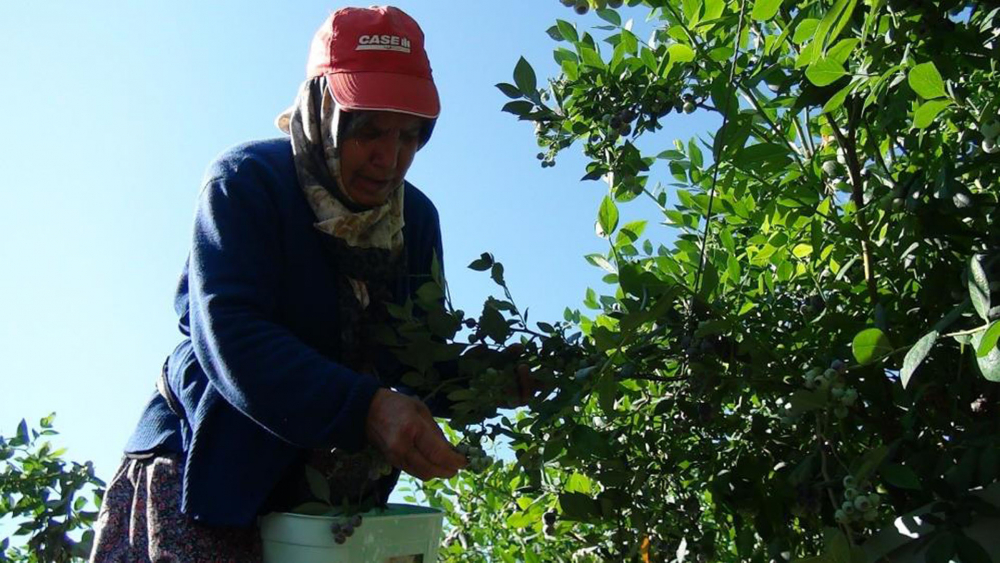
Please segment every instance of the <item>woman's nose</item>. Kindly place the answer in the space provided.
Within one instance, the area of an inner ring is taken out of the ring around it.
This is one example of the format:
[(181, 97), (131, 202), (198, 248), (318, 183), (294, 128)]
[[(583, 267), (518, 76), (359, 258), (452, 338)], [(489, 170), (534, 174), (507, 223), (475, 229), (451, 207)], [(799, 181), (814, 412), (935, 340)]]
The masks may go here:
[(401, 145), (398, 133), (396, 134), (387, 134), (380, 137), (374, 144), (371, 157), (373, 163), (380, 168), (391, 170), (396, 168), (399, 158)]

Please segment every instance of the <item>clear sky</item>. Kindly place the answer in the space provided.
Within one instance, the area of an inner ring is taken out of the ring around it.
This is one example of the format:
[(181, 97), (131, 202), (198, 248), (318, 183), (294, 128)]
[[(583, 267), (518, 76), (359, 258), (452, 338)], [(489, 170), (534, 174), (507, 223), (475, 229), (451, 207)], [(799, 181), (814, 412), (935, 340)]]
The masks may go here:
[[(310, 37), (327, 15), (344, 4), (303, 0), (292, 2), (149, 0), (140, 1), (0, 1), (0, 103), (4, 131), (0, 145), (0, 434), (11, 435), (22, 416), (33, 423), (54, 410), (60, 446), (68, 446), (71, 459), (95, 461), (100, 477), (109, 478), (143, 405), (152, 393), (158, 368), (179, 339), (171, 298), (187, 252), (194, 203), (203, 171), (214, 156), (235, 143), (278, 135), (272, 119), (291, 103), (302, 79)], [(507, 99), (492, 85), (509, 81), (519, 55), (531, 60), (541, 80), (558, 72), (550, 52), (556, 44), (544, 32), (559, 17), (588, 28), (602, 23), (593, 13), (581, 18), (555, 0), (458, 1), (452, 0), (397, 0), (422, 26), (444, 109), (432, 140), (418, 156), (407, 178), (434, 199), (442, 219), (446, 266), (455, 303), (471, 313), (493, 289), (487, 277), (464, 268), (483, 251), (493, 252), (505, 265), (508, 282), (520, 307), (529, 307), (534, 320), (559, 319), (565, 306), (580, 307), (587, 286), (598, 286), (601, 275), (581, 257), (607, 248), (594, 233), (596, 210), (607, 186), (599, 182), (579, 182), (585, 162), (578, 147), (570, 148), (555, 168), (541, 169), (531, 126), (499, 111)], [(705, 131), (710, 122), (704, 117), (672, 114), (659, 144)], [(623, 213), (623, 222), (641, 216), (657, 219), (644, 204), (631, 204)], [(665, 241), (665, 231), (652, 225), (653, 236)]]

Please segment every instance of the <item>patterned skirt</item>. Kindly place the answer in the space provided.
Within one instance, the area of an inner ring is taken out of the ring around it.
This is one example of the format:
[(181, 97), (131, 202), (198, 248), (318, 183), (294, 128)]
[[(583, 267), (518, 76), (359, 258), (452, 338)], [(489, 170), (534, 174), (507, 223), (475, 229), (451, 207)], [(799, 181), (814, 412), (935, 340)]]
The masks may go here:
[(96, 532), (90, 562), (95, 563), (229, 563), (260, 563), (262, 559), (261, 541), (258, 528), (232, 528), (204, 526), (180, 512), (184, 465), (183, 456), (167, 455), (144, 460), (126, 459), (108, 485), (95, 528)]

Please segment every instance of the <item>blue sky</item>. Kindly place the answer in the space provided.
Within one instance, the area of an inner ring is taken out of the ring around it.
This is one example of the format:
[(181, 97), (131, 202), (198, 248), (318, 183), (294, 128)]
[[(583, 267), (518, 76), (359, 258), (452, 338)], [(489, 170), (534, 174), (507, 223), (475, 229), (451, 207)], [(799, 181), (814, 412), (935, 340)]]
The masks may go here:
[[(0, 434), (11, 435), (22, 416), (33, 423), (54, 410), (60, 446), (68, 446), (71, 459), (95, 461), (100, 476), (107, 478), (118, 464), (122, 447), (151, 391), (158, 368), (179, 339), (171, 298), (186, 255), (194, 203), (202, 173), (214, 156), (235, 143), (278, 135), (272, 119), (291, 103), (302, 78), (312, 32), (338, 4), (323, 2), (123, 1), (0, 2), (0, 108), (4, 108), (5, 135), (0, 140), (0, 290)], [(606, 243), (594, 235), (594, 215), (607, 186), (599, 182), (579, 182), (585, 162), (577, 146), (568, 150), (555, 168), (541, 169), (531, 125), (499, 111), (506, 99), (493, 85), (509, 78), (520, 55), (533, 62), (540, 79), (557, 74), (546, 29), (559, 17), (587, 28), (601, 23), (593, 13), (581, 18), (555, 0), (477, 1), (399, 0), (396, 5), (413, 15), (422, 26), (444, 109), (431, 142), (418, 156), (407, 178), (434, 199), (442, 219), (446, 267), (455, 304), (471, 313), (493, 289), (487, 277), (464, 268), (483, 251), (491, 251), (506, 265), (506, 277), (520, 307), (530, 307), (533, 320), (559, 319), (565, 306), (580, 307), (586, 287), (600, 284), (600, 272), (582, 260), (584, 254), (606, 250)], [(707, 117), (672, 115), (657, 142), (664, 146), (707, 129)], [(640, 217), (656, 219), (649, 206), (638, 202), (624, 209), (622, 222)], [(653, 228), (654, 243), (666, 240), (666, 230)]]

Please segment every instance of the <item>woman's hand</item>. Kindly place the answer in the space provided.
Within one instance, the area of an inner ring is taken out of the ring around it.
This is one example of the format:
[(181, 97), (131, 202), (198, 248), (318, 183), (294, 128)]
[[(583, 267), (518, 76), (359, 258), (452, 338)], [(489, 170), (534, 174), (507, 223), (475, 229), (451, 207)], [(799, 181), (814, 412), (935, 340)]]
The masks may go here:
[[(506, 393), (509, 407), (518, 407), (526, 405), (535, 395), (541, 391), (546, 391), (545, 387), (532, 373), (530, 366), (524, 363), (518, 363), (515, 369), (513, 386), (507, 389)], [(519, 358), (523, 353), (524, 349), (523, 345), (517, 343), (508, 346), (504, 353), (512, 358)]]
[(379, 449), (391, 464), (422, 480), (451, 477), (468, 463), (466, 458), (454, 450), (433, 418), (428, 408), (420, 400), (386, 389), (379, 389), (372, 400), (366, 422), (366, 433), (369, 441)]

